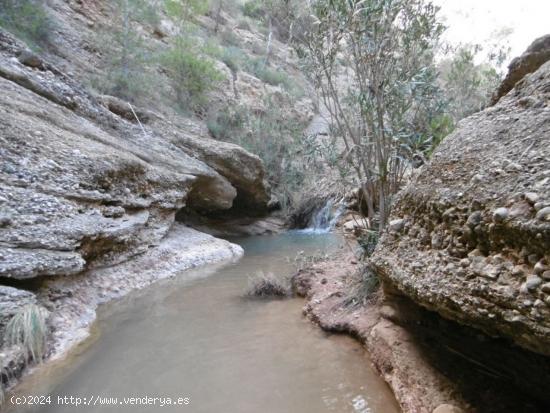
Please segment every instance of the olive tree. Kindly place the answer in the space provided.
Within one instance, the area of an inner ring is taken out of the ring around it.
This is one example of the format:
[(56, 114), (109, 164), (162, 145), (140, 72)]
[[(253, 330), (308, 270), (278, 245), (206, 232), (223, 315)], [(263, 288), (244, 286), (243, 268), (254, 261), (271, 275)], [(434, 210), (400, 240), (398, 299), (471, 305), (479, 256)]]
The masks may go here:
[(373, 218), (377, 208), (379, 215), (379, 229), (385, 226), (391, 205), (391, 197), (399, 188), (408, 164), (409, 151), (404, 148), (406, 141), (419, 132), (419, 114), (423, 113), (422, 119), (439, 116), (440, 112), (433, 108), (432, 97), (436, 97), (437, 88), (433, 57), (433, 49), (444, 27), (437, 20), (437, 8), (424, 0), (312, 0), (309, 4), (312, 21), (299, 52), (326, 108), (335, 134), (342, 139), (346, 151), (344, 157), (354, 170), (367, 206), (368, 217)]

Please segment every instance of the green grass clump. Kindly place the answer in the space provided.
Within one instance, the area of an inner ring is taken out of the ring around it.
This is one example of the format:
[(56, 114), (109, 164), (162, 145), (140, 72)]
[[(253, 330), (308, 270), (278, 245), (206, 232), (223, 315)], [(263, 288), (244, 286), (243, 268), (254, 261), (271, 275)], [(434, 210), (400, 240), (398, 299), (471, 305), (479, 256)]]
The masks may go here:
[(280, 86), (286, 87), (289, 83), (288, 75), (284, 72), (273, 69), (266, 63), (264, 59), (260, 58), (261, 59), (251, 59), (247, 62), (246, 67), (247, 71), (248, 71), (264, 82), (269, 84), (273, 86)]
[(22, 347), (26, 352), (28, 361), (41, 362), (44, 356), (47, 333), (47, 323), (48, 311), (42, 307), (34, 304), (28, 304), (16, 313), (7, 324), (4, 338), (5, 344), (9, 346), (18, 345)]

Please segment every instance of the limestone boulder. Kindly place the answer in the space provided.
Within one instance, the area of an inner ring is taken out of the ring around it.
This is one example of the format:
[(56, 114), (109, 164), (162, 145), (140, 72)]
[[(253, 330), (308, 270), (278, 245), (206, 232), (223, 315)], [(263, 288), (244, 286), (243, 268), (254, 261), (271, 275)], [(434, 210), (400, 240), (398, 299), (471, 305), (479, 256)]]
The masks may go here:
[[(25, 47), (10, 35), (0, 30), (0, 167), (0, 277), (23, 279), (47, 275), (71, 275), (96, 266), (111, 265), (128, 259), (158, 244), (172, 226), (176, 212), (186, 208), (201, 212), (231, 210), (237, 198), (242, 205), (254, 205), (259, 211), (268, 207), (269, 189), (263, 180), (264, 170), (262, 162), (255, 156), (236, 146), (216, 147), (213, 140), (194, 138), (193, 131), (185, 130), (174, 124), (158, 127), (164, 121), (156, 117), (150, 118), (152, 125), (141, 124), (116, 111), (90, 93), (80, 84), (44, 59), (39, 67), (24, 64), (18, 58)], [(180, 136), (188, 145), (176, 145), (172, 136)]]
[[(382, 236), (373, 258), (373, 262), (388, 292), (406, 295), (423, 306), (453, 320), (480, 329), (493, 336), (504, 337), (527, 349), (550, 356), (550, 295), (545, 280), (550, 274), (547, 269), (550, 264), (550, 223), (545, 211), (550, 205), (550, 60), (515, 84), (514, 88), (495, 105), (462, 121), (454, 133), (447, 137), (433, 155), (432, 159), (398, 196), (390, 220), (400, 223), (400, 231), (389, 230)], [(537, 43), (529, 49), (533, 53), (539, 50)]]

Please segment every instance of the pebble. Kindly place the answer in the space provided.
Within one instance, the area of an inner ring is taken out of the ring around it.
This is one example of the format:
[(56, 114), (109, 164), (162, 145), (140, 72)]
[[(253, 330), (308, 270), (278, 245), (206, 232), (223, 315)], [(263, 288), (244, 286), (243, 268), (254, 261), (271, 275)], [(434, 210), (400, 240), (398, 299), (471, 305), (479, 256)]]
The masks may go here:
[(537, 299), (536, 301), (535, 299), (534, 306), (538, 308), (545, 307), (545, 305), (543, 301), (539, 299)]
[(535, 274), (539, 275), (545, 272), (548, 268), (542, 260), (540, 260), (535, 264), (534, 269)]
[(535, 275), (531, 275), (527, 277), (525, 284), (525, 285), (528, 291), (533, 291), (537, 289), (542, 283), (542, 279)]
[(548, 271), (544, 271), (541, 275), (541, 277), (545, 280), (550, 280), (550, 270), (546, 270)]
[(470, 264), (471, 262), (468, 258), (464, 258), (460, 260), (460, 264), (463, 268), (467, 268)]
[(469, 216), (467, 220), (467, 224), (472, 227), (474, 227), (480, 224), (482, 220), (482, 215), (480, 211), (475, 211)]
[(512, 275), (519, 276), (519, 275), (523, 275), (525, 271), (523, 267), (518, 265), (519, 266), (514, 266), (512, 270)]
[(537, 254), (529, 254), (527, 257), (529, 264), (534, 265), (539, 261), (539, 258)]
[(536, 215), (536, 219), (540, 221), (550, 221), (550, 207), (546, 207), (539, 210)]
[(477, 174), (472, 177), (471, 182), (476, 183), (480, 183), (484, 181), (485, 180), (485, 176), (482, 174)]
[(505, 221), (508, 218), (509, 214), (509, 210), (506, 208), (502, 207), (496, 209), (493, 214), (493, 221), (497, 223), (501, 223)]
[(538, 202), (539, 198), (538, 194), (533, 192), (528, 192), (524, 194), (524, 196), (525, 200), (532, 205), (534, 205)]
[(404, 219), (397, 219), (390, 221), (389, 226), (390, 233), (391, 232), (400, 232), (404, 229), (405, 221)]
[(18, 57), (19, 62), (24, 65), (31, 67), (41, 67), (43, 62), (41, 58), (30, 50), (25, 50), (21, 52), (21, 53)]
[(543, 285), (542, 283), (541, 289), (543, 292), (548, 293), (550, 294), (550, 283), (544, 283)]

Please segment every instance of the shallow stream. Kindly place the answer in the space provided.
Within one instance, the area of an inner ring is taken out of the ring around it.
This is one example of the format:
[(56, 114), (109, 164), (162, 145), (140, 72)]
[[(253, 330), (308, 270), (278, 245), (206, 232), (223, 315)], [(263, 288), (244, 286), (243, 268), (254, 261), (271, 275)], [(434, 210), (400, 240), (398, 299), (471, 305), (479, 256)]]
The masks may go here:
[[(327, 335), (300, 314), (304, 303), (302, 299), (278, 300), (254, 300), (242, 298), (249, 276), (260, 270), (286, 275), (291, 273), (294, 265), (291, 261), (300, 250), (307, 254), (338, 249), (341, 239), (331, 234), (320, 235), (290, 233), (276, 236), (251, 237), (232, 241), (242, 244), (246, 256), (236, 263), (206, 267), (182, 273), (178, 277), (160, 282), (101, 308), (91, 339), (63, 360), (42, 366), (24, 380), (17, 390), (18, 395), (49, 395), (51, 404), (30, 408), (18, 408), (16, 412), (132, 412), (259, 413), (315, 413), (330, 412), (393, 413), (399, 410), (389, 388), (372, 368), (369, 360), (361, 345), (346, 336)], [(91, 405), (74, 406), (77, 397)], [(167, 407), (168, 398), (182, 405)], [(132, 405), (128, 405), (129, 398), (140, 398)]]

